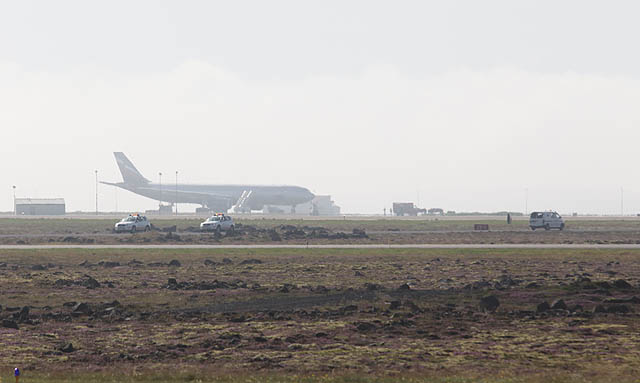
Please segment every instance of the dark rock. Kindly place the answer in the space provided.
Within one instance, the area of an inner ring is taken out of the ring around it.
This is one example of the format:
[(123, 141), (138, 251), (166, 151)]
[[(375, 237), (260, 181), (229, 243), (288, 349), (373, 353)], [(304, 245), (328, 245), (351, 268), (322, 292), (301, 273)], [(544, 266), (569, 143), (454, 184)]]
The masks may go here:
[(82, 285), (87, 288), (90, 289), (100, 288), (100, 283), (95, 279), (92, 277), (87, 275), (82, 282)]
[(254, 342), (261, 343), (266, 343), (268, 341), (267, 338), (266, 338), (262, 336), (257, 336), (253, 338)]
[(593, 309), (593, 313), (606, 313), (607, 311), (606, 307), (604, 305), (598, 304)]
[(272, 229), (268, 231), (269, 238), (273, 241), (277, 242), (282, 241), (282, 237), (280, 235), (275, 229)]
[(74, 301), (69, 301), (71, 302), (67, 302), (63, 303), (63, 306), (66, 307), (72, 307), (76, 305), (78, 303)]
[(233, 264), (233, 261), (231, 259), (227, 258), (223, 258), (222, 261), (223, 264)]
[(606, 289), (604, 290), (610, 289), (612, 288), (611, 284), (605, 281), (601, 281), (597, 282), (594, 282), (594, 285), (602, 289)]
[(248, 260), (244, 260), (239, 263), (241, 265), (261, 264), (263, 263), (261, 260), (257, 259), (246, 259)]
[(30, 310), (28, 306), (24, 306), (20, 311), (20, 312), (14, 314), (14, 319), (15, 319), (19, 322), (24, 322), (27, 320), (28, 320)]
[(403, 306), (407, 308), (412, 312), (415, 313), (423, 311), (413, 302), (409, 300), (403, 303)]
[(406, 283), (405, 283), (401, 285), (400, 285), (397, 290), (400, 291), (407, 291), (411, 290), (410, 286)]
[(363, 277), (365, 276), (362, 272), (358, 271), (355, 271), (354, 275), (358, 277)]
[(322, 285), (317, 285), (313, 290), (314, 292), (323, 293), (328, 293), (329, 291), (330, 290), (326, 287)]
[(625, 303), (640, 304), (640, 298), (634, 296), (630, 298), (610, 298), (605, 300), (605, 303)]
[(623, 279), (619, 279), (613, 282), (613, 286), (618, 289), (631, 289), (632, 287), (633, 286)]
[(358, 331), (363, 332), (367, 332), (372, 331), (376, 329), (376, 327), (374, 324), (367, 322), (359, 322), (356, 327)]
[(213, 266), (217, 265), (217, 263), (209, 259), (205, 259), (204, 261), (204, 265), (209, 266)]
[(83, 302), (80, 302), (75, 305), (72, 310), (74, 314), (75, 313), (78, 314), (82, 313), (83, 314), (90, 314), (91, 312), (91, 310), (88, 304)]
[(401, 302), (397, 300), (393, 301), (391, 301), (390, 304), (389, 309), (392, 310), (396, 310), (401, 307)]
[(177, 226), (175, 225), (172, 226), (164, 228), (161, 229), (162, 232), (171, 233), (175, 233), (177, 230)]
[(481, 310), (485, 311), (494, 312), (500, 305), (499, 299), (494, 295), (490, 295), (490, 296), (483, 297), (480, 301), (479, 305)]
[(354, 228), (352, 231), (352, 238), (368, 238), (368, 237), (364, 229), (360, 229)]
[(538, 288), (539, 286), (536, 282), (532, 282), (528, 284), (524, 287), (529, 288)]
[(537, 305), (536, 311), (539, 313), (545, 312), (551, 309), (551, 307), (548, 302), (544, 301), (543, 302)]
[(65, 343), (59, 346), (58, 350), (65, 353), (70, 353), (76, 351), (76, 350), (71, 342), (67, 342), (69, 343)]
[(624, 313), (622, 314), (628, 313), (631, 311), (629, 307), (627, 305), (617, 304), (616, 305), (612, 305), (608, 307), (606, 309), (608, 313)]
[(241, 316), (234, 316), (229, 319), (230, 322), (237, 323), (245, 322), (248, 319), (243, 315), (239, 315)]
[(31, 270), (36, 271), (42, 271), (47, 270), (47, 267), (43, 265), (39, 264), (38, 264), (31, 266)]
[(7, 328), (15, 329), (18, 330), (19, 328), (18, 323), (13, 320), (5, 319), (3, 320), (2, 321), (2, 327)]
[(381, 285), (373, 283), (366, 283), (365, 285), (365, 289), (371, 291), (375, 291), (382, 290), (383, 288)]
[(471, 283), (464, 286), (463, 288), (469, 290), (473, 290), (486, 289), (491, 287), (490, 283), (486, 281), (478, 281)]
[(168, 266), (175, 267), (181, 267), (181, 264), (179, 260), (174, 259), (169, 262)]
[(178, 283), (177, 282), (176, 278), (168, 278), (168, 280), (167, 285), (170, 286), (177, 286)]
[(115, 261), (102, 261), (98, 262), (98, 265), (107, 268), (112, 268), (120, 266), (120, 263)]
[(346, 305), (348, 306), (341, 307), (339, 310), (339, 312), (343, 315), (350, 312), (356, 312), (358, 309), (359, 308), (355, 305)]
[(563, 299), (557, 299), (559, 300), (555, 300), (551, 305), (551, 309), (556, 310), (567, 310), (568, 308), (566, 304)]
[(144, 263), (135, 259), (132, 259), (131, 261), (126, 264), (129, 266), (139, 266), (143, 264)]

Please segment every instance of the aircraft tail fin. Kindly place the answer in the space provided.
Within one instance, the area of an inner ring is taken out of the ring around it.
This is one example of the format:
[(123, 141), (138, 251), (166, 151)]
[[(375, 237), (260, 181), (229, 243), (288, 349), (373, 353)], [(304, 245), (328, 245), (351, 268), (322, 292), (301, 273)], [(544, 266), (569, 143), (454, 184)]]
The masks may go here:
[(136, 168), (131, 161), (127, 158), (125, 154), (121, 152), (114, 152), (115, 157), (121, 173), (124, 183), (129, 184), (137, 185), (146, 184), (151, 182), (143, 176)]

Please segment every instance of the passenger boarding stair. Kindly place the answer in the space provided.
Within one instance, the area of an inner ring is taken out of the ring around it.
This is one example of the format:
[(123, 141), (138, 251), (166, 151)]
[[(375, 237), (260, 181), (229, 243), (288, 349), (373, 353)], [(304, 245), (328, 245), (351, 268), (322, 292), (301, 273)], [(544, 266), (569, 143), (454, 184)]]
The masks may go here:
[(248, 202), (252, 194), (252, 190), (244, 190), (242, 194), (239, 198), (236, 204), (233, 209), (235, 213), (242, 212), (251, 212), (250, 207), (247, 202)]

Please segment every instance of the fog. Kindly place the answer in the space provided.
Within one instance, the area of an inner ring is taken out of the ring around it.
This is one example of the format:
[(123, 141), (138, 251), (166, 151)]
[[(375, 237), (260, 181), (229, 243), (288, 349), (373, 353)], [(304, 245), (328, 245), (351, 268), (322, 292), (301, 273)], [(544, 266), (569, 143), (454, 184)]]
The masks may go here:
[[(640, 55), (634, 47), (640, 28), (634, 19), (640, 8), (635, 2), (542, 1), (352, 2), (171, 2), (155, 1), (119, 2), (25, 1), (0, 4), (0, 123), (3, 141), (0, 210), (12, 210), (12, 184), (19, 197), (65, 197), (68, 211), (95, 209), (94, 169), (104, 181), (121, 181), (112, 151), (124, 151), (146, 177), (156, 182), (163, 171), (163, 183), (173, 183), (178, 170), (179, 182), (279, 184), (303, 185), (318, 194), (330, 194), (345, 213), (380, 213), (394, 201), (418, 201), (422, 206), (461, 211), (524, 211), (526, 189), (529, 209), (554, 209), (564, 213), (620, 214), (620, 190), (624, 187), (624, 213), (640, 213), (640, 181), (636, 175), (635, 153), (640, 137)], [(157, 202), (103, 185), (99, 189), (99, 210), (143, 210), (157, 207)]]

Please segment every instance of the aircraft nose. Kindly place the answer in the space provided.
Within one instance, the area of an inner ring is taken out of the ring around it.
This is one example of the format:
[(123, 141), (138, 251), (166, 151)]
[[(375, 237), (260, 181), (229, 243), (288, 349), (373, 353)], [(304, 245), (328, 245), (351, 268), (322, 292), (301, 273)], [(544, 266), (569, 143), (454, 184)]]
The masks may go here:
[(315, 196), (312, 192), (307, 189), (304, 189), (303, 195), (304, 193), (304, 198), (309, 201), (316, 197)]

